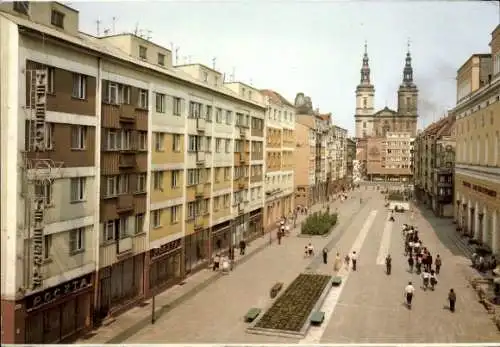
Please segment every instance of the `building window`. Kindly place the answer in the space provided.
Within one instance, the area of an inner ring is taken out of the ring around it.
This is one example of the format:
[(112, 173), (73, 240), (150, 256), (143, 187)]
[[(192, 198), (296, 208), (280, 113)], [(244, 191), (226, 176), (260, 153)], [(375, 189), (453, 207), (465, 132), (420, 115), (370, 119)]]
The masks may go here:
[(86, 177), (78, 177), (76, 178), (71, 178), (70, 185), (70, 201), (73, 202), (81, 202), (85, 200)]
[(147, 132), (143, 131), (139, 131), (138, 134), (138, 150), (145, 151), (147, 151), (148, 147), (147, 138)]
[(226, 139), (225, 142), (225, 152), (227, 153), (231, 152), (230, 151), (231, 140), (230, 139)]
[(228, 124), (228, 125), (232, 124), (232, 112), (228, 110), (226, 112), (226, 124)]
[(162, 210), (160, 209), (152, 211), (152, 226), (153, 228), (157, 228), (161, 227), (161, 214)]
[(108, 176), (106, 179), (106, 197), (114, 197), (120, 194), (125, 194), (129, 192), (129, 176), (127, 175), (117, 175), (113, 176)]
[(54, 124), (52, 123), (46, 123), (45, 126), (45, 135), (44, 133), (45, 148), (49, 150), (52, 150), (54, 146), (54, 142), (53, 138), (54, 132)]
[(177, 116), (181, 116), (182, 106), (182, 99), (177, 97), (173, 97), (173, 115)]
[(201, 104), (196, 102), (190, 102), (189, 105), (189, 117), (192, 118), (196, 118), (196, 119), (201, 117)]
[(135, 216), (135, 234), (140, 234), (144, 232), (144, 227), (145, 215), (144, 213), (140, 213)]
[(189, 135), (188, 142), (188, 151), (192, 152), (196, 152), (201, 150), (202, 146), (202, 141), (203, 137), (198, 136), (194, 135)]
[(156, 190), (162, 190), (163, 188), (163, 171), (156, 171), (154, 172), (153, 173), (153, 188)]
[(73, 82), (72, 93), (72, 97), (80, 99), (86, 99), (86, 88), (87, 76), (81, 74), (73, 73)]
[(171, 224), (174, 224), (179, 222), (179, 218), (181, 206), (177, 205), (178, 206), (172, 206), (171, 209)]
[(147, 48), (143, 46), (139, 46), (139, 57), (142, 59), (146, 60), (147, 58)]
[(147, 176), (145, 173), (141, 173), (137, 175), (137, 187), (136, 192), (138, 193), (142, 193), (146, 192), (146, 188)]
[(35, 191), (35, 196), (38, 198), (42, 198), (44, 203), (47, 207), (51, 205), (52, 203), (52, 184), (48, 182), (44, 183), (34, 185)]
[(70, 246), (69, 244), (70, 253), (74, 253), (81, 252), (85, 250), (85, 228), (78, 228), (70, 231)]
[(495, 75), (499, 73), (500, 71), (500, 53), (497, 53), (494, 58), (493, 74)]
[(216, 138), (215, 145), (216, 148), (215, 149), (216, 153), (220, 153), (221, 152), (221, 148), (222, 140), (221, 138)]
[(180, 170), (173, 170), (171, 173), (171, 188), (178, 188), (179, 186), (179, 184)]
[(60, 28), (64, 28), (64, 14), (58, 11), (54, 10), (52, 10), (51, 15), (51, 24), (55, 26)]
[(207, 72), (203, 72), (203, 80), (204, 82), (208, 82), (208, 73)]
[(87, 131), (87, 127), (85, 126), (76, 125), (72, 125), (71, 130), (71, 148), (74, 149), (79, 150), (83, 150), (86, 148), (86, 144), (87, 138), (86, 139)]
[(205, 112), (205, 117), (206, 121), (211, 122), (212, 120), (212, 106), (208, 105), (206, 105)]
[(165, 55), (160, 53), (159, 52), (157, 58), (158, 61), (158, 65), (163, 66), (165, 66)]
[(16, 1), (13, 3), (13, 7), (14, 11), (15, 11), (22, 14), (28, 15), (29, 7), (29, 2), (27, 1)]
[(48, 235), (44, 235), (44, 260), (49, 260), (51, 257), (52, 237), (52, 235), (50, 234)]
[(172, 150), (175, 152), (180, 152), (181, 144), (181, 136), (178, 134), (173, 134)]
[(146, 109), (148, 108), (148, 91), (143, 89), (140, 89), (139, 92), (139, 97), (138, 104), (139, 108)]
[(165, 113), (165, 104), (166, 96), (165, 94), (157, 93), (156, 94), (156, 112), (159, 113)]
[(216, 111), (216, 123), (222, 123), (222, 110), (221, 108), (217, 108)]
[(155, 150), (156, 152), (160, 152), (164, 151), (164, 133), (158, 133), (158, 132), (154, 134), (155, 136)]

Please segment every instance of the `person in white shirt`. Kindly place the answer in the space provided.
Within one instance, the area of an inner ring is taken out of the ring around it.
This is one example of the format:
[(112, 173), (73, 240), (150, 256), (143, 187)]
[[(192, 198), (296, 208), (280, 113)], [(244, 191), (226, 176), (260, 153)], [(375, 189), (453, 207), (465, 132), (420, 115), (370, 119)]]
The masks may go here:
[(309, 256), (313, 256), (314, 254), (314, 248), (312, 244), (310, 242), (307, 247), (308, 254)]
[(424, 271), (422, 273), (423, 287), (424, 291), (426, 291), (429, 285), (429, 281), (430, 281), (431, 274), (424, 268)]
[(406, 287), (404, 291), (406, 300), (406, 303), (409, 309), (411, 309), (412, 301), (415, 289), (413, 286), (411, 280)]
[(352, 270), (355, 271), (357, 270), (357, 255), (356, 251), (353, 251), (350, 258), (351, 258), (352, 262)]

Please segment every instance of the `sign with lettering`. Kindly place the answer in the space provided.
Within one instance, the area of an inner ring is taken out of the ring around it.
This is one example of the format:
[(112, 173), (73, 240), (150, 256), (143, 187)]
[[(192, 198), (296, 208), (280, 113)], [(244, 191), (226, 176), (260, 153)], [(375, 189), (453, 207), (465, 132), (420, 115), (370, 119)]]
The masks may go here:
[(151, 250), (152, 256), (152, 258), (154, 258), (170, 253), (175, 250), (180, 249), (181, 245), (181, 239), (178, 239), (165, 244), (158, 248), (154, 248)]
[(92, 274), (86, 274), (86, 275), (61, 284), (55, 287), (47, 289), (42, 292), (31, 295), (26, 298), (26, 310), (28, 311), (33, 310), (67, 296), (92, 286)]
[(44, 197), (35, 197), (33, 204), (33, 221), (32, 248), (33, 269), (32, 278), (32, 286), (34, 289), (39, 287), (42, 285), (41, 268), (43, 261), (43, 243), (44, 239), (43, 230), (44, 204)]

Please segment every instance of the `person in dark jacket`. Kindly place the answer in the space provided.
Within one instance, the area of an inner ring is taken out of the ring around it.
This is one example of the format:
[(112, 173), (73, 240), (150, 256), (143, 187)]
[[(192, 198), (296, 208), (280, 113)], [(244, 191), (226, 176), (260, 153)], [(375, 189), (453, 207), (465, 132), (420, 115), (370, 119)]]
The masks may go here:
[(451, 312), (455, 312), (456, 296), (456, 292), (455, 294), (454, 289), (450, 289), (449, 293), (448, 294), (449, 307)]

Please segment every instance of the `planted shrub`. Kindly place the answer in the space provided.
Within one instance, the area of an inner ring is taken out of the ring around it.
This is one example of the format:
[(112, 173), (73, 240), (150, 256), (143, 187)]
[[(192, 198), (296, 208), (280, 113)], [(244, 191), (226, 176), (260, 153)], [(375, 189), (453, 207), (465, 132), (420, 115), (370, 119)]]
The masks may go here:
[(256, 325), (257, 328), (284, 330), (297, 332), (301, 330), (311, 312), (326, 286), (330, 283), (331, 276), (313, 274), (300, 274), (290, 285), (285, 291), (274, 303), (262, 317)]
[(402, 193), (398, 192), (392, 192), (388, 194), (388, 200), (397, 201), (406, 201), (406, 199), (404, 195)]
[(337, 222), (337, 214), (335, 213), (331, 214), (327, 212), (322, 213), (315, 213), (307, 218), (302, 224), (301, 233), (308, 235), (322, 235), (327, 234), (330, 230)]

